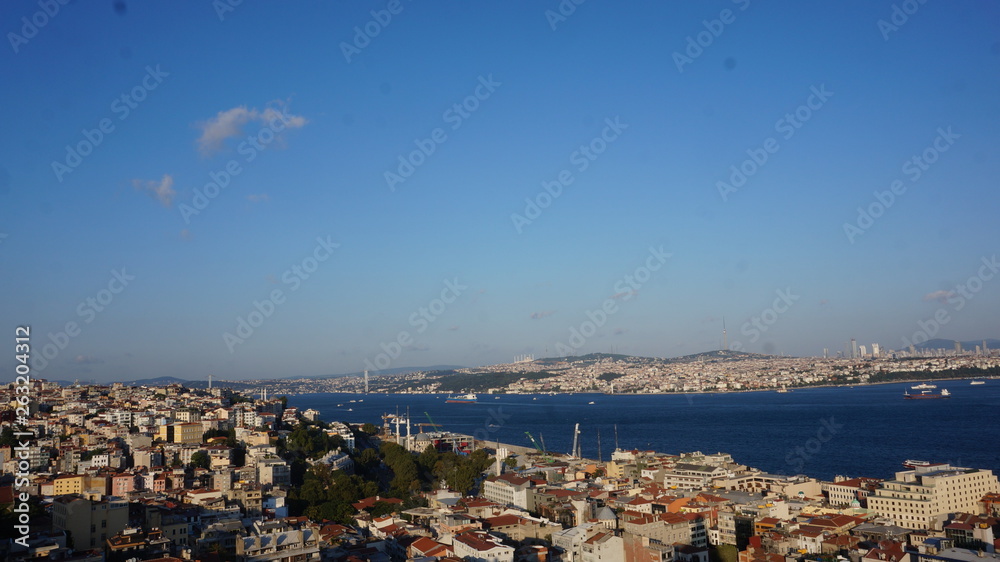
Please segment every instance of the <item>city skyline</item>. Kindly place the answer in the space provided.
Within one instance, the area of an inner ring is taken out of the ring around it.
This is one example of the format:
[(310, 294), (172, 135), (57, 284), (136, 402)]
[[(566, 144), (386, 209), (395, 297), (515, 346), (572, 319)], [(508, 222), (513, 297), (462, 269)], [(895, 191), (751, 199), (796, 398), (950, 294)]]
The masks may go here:
[(799, 356), (859, 354), (849, 342), (883, 353), (935, 338), (974, 341), (998, 336), (993, 311), (1000, 309), (997, 194), (1000, 66), (1000, 8), (986, 2), (966, 11), (931, 2), (898, 14), (892, 2), (775, 6), (742, 0), (694, 6), (567, 4), (454, 6), (398, 2), (302, 6), (178, 5), (170, 13), (139, 4), (66, 4), (51, 15), (33, 1), (3, 5), (5, 38), (0, 69), (10, 82), (0, 160), (1, 318), (31, 328), (36, 377), (106, 381), (174, 376), (193, 380), (308, 376), (447, 364), (478, 367), (514, 359), (605, 352), (671, 358), (720, 348)]

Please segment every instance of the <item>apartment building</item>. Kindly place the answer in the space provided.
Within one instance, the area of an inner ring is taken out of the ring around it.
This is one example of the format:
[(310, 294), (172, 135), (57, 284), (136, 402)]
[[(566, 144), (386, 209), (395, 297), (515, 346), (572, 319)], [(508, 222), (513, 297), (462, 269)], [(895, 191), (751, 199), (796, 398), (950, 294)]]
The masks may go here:
[(884, 517), (891, 518), (897, 525), (911, 529), (941, 529), (941, 523), (946, 520), (949, 514), (958, 512), (979, 513), (982, 498), (988, 494), (1000, 492), (1000, 484), (992, 471), (951, 466), (947, 464), (934, 464), (912, 470), (897, 472), (893, 480), (886, 481), (868, 497), (868, 508)]

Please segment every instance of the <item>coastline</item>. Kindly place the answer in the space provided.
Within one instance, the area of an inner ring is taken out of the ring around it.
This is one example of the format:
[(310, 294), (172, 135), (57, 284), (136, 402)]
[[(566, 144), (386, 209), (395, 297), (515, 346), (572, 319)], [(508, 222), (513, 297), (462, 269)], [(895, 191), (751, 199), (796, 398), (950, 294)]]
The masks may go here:
[[(732, 390), (712, 390), (685, 392), (639, 392), (617, 393), (612, 394), (601, 391), (586, 390), (569, 392), (543, 392), (527, 393), (513, 392), (491, 393), (477, 392), (486, 396), (530, 396), (553, 395), (560, 396), (576, 394), (594, 396), (666, 396), (717, 395), (753, 393), (760, 392), (776, 392), (783, 387), (769, 387), (763, 388)], [(789, 393), (799, 390), (826, 388), (850, 388), (896, 384), (949, 381), (993, 380), (989, 377), (974, 377), (948, 378), (923, 377), (903, 380), (870, 382), (851, 384), (824, 384), (793, 386), (787, 387)], [(280, 392), (275, 395), (300, 396), (322, 394), (337, 394), (363, 396), (368, 395), (419, 396), (437, 396), (450, 394), (446, 392), (387, 392), (357, 392), (342, 391), (338, 392), (300, 392), (296, 393)]]

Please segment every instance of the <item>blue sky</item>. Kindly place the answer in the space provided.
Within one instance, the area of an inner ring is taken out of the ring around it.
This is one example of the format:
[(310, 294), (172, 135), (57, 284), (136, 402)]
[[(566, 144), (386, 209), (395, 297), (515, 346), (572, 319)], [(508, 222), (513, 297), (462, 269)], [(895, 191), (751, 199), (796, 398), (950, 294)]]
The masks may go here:
[[(558, 19), (559, 3), (355, 2), (242, 4), (220, 13), (207, 1), (161, 6), (127, 2), (71, 2), (49, 17), (39, 2), (5, 2), (0, 10), (6, 42), (0, 56), (4, 104), (0, 142), (0, 316), (6, 326), (31, 325), (37, 375), (53, 379), (250, 378), (354, 372), (372, 364), (395, 367), (506, 362), (518, 354), (555, 355), (557, 349), (673, 356), (719, 348), (724, 315), (730, 342), (748, 351), (811, 355), (842, 350), (849, 339), (896, 349), (920, 334), (955, 339), (996, 338), (1000, 283), (986, 265), (999, 250), (1000, 11), (995, 3), (789, 2), (618, 3), (590, 0)], [(212, 198), (198, 199), (227, 168), (237, 170)], [(744, 184), (731, 184), (733, 167), (749, 172)], [(417, 164), (396, 182), (401, 157)], [(859, 206), (880, 216), (859, 219)]]

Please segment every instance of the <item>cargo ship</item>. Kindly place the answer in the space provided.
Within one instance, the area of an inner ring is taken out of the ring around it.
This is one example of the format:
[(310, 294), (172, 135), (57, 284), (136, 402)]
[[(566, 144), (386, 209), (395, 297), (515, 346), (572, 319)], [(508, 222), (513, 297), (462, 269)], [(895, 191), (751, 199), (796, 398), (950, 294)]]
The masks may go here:
[(472, 393), (467, 394), (457, 395), (449, 395), (446, 400), (446, 403), (476, 403), (478, 399), (477, 395)]
[(931, 392), (930, 390), (924, 390), (917, 394), (911, 394), (904, 390), (904, 399), (935, 399), (950, 398), (950, 392), (946, 389), (942, 389), (940, 393), (936, 394)]

